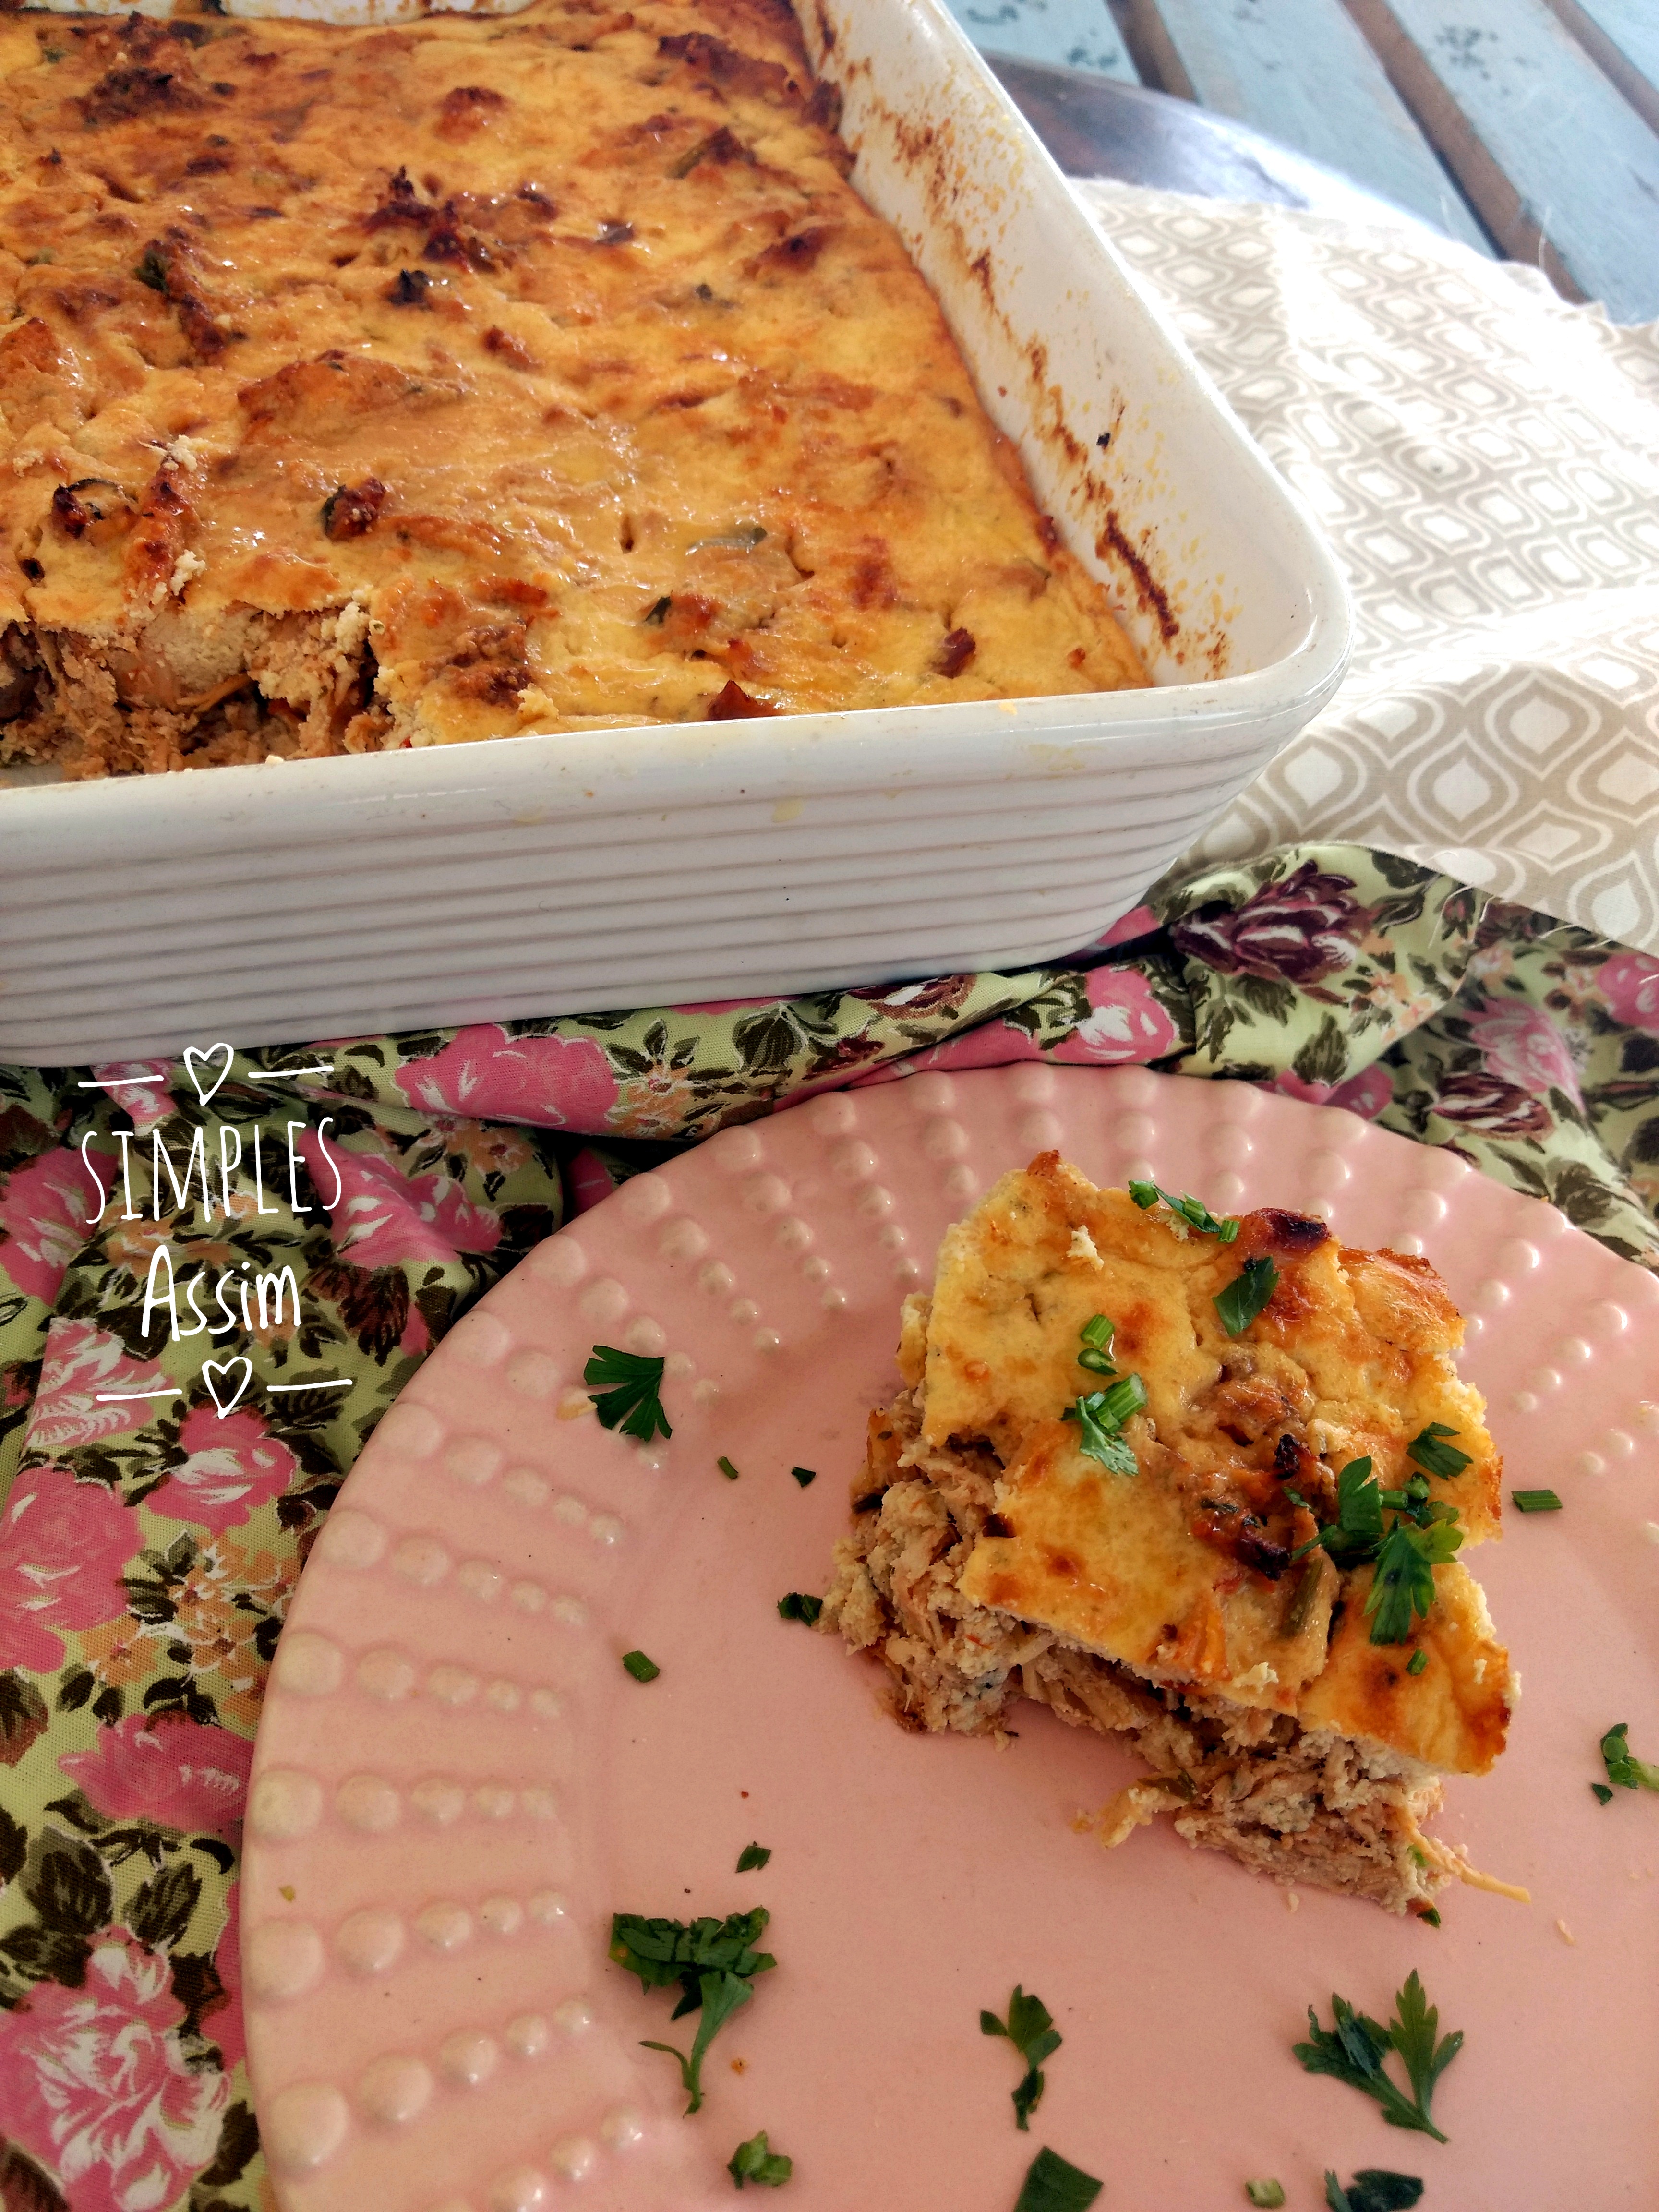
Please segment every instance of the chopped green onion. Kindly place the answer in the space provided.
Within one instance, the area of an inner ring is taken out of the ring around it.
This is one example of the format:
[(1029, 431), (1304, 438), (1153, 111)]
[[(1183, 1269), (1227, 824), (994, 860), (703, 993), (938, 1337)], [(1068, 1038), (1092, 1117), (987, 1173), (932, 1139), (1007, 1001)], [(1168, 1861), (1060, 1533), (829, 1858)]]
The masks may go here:
[(803, 1489), (810, 1486), (817, 1478), (817, 1470), (798, 1465), (792, 1468), (792, 1474), (798, 1485)]
[(822, 1612), (823, 1601), (819, 1596), (797, 1592), (790, 1592), (779, 1601), (777, 1607), (780, 1617), (787, 1620), (799, 1620), (810, 1626), (817, 1625)]
[(729, 1457), (722, 1455), (717, 1461), (717, 1466), (726, 1480), (734, 1481), (739, 1479), (739, 1471)]
[(1605, 1805), (1611, 1802), (1613, 1795), (1613, 1790), (1605, 1784), (1598, 1783), (1593, 1783), (1589, 1785), (1594, 1795), (1601, 1804)]
[(1306, 1563), (1284, 1619), (1281, 1633), (1287, 1638), (1296, 1637), (1305, 1627), (1322, 1582), (1322, 1568), (1319, 1560), (1310, 1559)]
[(635, 1650), (623, 1655), (622, 1663), (628, 1673), (633, 1679), (642, 1683), (653, 1680), (660, 1675), (662, 1669), (641, 1650)]
[(1417, 1916), (1421, 1922), (1437, 1929), (1442, 1926), (1442, 1917), (1437, 1908), (1431, 1906), (1425, 1909)]
[(1562, 1502), (1558, 1493), (1550, 1489), (1516, 1490), (1510, 1494), (1517, 1510), (1523, 1513), (1552, 1512), (1562, 1510)]
[(1185, 1225), (1176, 1232), (1184, 1236), (1188, 1229), (1216, 1237), (1223, 1245), (1235, 1242), (1242, 1226), (1237, 1218), (1218, 1218), (1207, 1206), (1189, 1194), (1176, 1197), (1152, 1182), (1130, 1181), (1126, 1188), (1133, 1203), (1144, 1212), (1162, 1202), (1176, 1220)]
[(1407, 1447), (1407, 1455), (1428, 1474), (1443, 1479), (1454, 1478), (1472, 1463), (1471, 1455), (1443, 1441), (1460, 1433), (1444, 1424), (1431, 1422)]
[(1427, 1650), (1419, 1647), (1414, 1651), (1407, 1663), (1406, 1671), (1410, 1676), (1419, 1676), (1426, 1668), (1428, 1662)]

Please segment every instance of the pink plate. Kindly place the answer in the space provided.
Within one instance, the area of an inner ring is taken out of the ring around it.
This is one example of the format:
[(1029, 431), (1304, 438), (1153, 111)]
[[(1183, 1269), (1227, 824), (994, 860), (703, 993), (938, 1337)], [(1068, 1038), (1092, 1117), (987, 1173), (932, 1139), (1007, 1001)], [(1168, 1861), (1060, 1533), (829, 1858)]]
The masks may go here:
[[(1102, 2212), (1197, 2212), (1242, 2204), (1246, 2178), (1277, 2175), (1295, 2209), (1322, 2203), (1322, 2170), (1387, 2166), (1424, 2177), (1426, 2212), (1512, 2212), (1659, 2203), (1651, 2062), (1659, 2046), (1659, 1802), (1640, 1792), (1596, 1803), (1597, 1738), (1624, 1719), (1638, 1752), (1659, 1757), (1659, 1411), (1648, 1399), (1659, 1285), (1535, 1202), (1355, 1118), (1229, 1083), (1025, 1066), (832, 1095), (716, 1139), (625, 1188), (534, 1253), (445, 1340), (368, 1445), (316, 1545), (279, 1648), (255, 1760), (242, 1899), (248, 2034), (261, 2126), (286, 2212), (684, 2212), (732, 2202), (725, 2161), (757, 2129), (794, 2159), (793, 2212), (1009, 2212), (1041, 2143), (1105, 2181)], [(1558, 1488), (1560, 1515), (1520, 1517), (1475, 1562), (1526, 1684), (1508, 1755), (1490, 1779), (1452, 1784), (1437, 1829), (1534, 1901), (1449, 1891), (1441, 1931), (1314, 1892), (1297, 1898), (1156, 1828), (1109, 1855), (1071, 1826), (1130, 1772), (1117, 1749), (1030, 1710), (1012, 1747), (903, 1735), (877, 1705), (878, 1671), (775, 1611), (783, 1593), (823, 1588), (870, 1407), (890, 1395), (899, 1298), (929, 1275), (940, 1234), (1003, 1170), (1054, 1146), (1103, 1183), (1153, 1174), (1224, 1208), (1273, 1202), (1324, 1213), (1350, 1242), (1430, 1253), (1471, 1318), (1467, 1370), (1486, 1392), (1511, 1486)], [(639, 2040), (687, 2039), (605, 1952), (613, 1910), (686, 1917), (764, 1904), (778, 1966), (712, 2046), (704, 2111), (686, 2121), (673, 2064)], [(1290, 2048), (1334, 1989), (1379, 2017), (1412, 1966), (1466, 2043), (1435, 2106), (1449, 2145), (1391, 2129), (1353, 2088), (1302, 2074)], [(665, 1354), (672, 1442), (640, 1449), (586, 1414), (580, 1371), (595, 1341)], [(1014, 2130), (1015, 2052), (977, 2025), (1019, 1983), (1043, 1997), (1064, 2037), (1030, 2135)], [(641, 1685), (620, 1663), (637, 1646), (663, 1670)], [(733, 1871), (751, 1839), (773, 1850), (763, 1871)]]

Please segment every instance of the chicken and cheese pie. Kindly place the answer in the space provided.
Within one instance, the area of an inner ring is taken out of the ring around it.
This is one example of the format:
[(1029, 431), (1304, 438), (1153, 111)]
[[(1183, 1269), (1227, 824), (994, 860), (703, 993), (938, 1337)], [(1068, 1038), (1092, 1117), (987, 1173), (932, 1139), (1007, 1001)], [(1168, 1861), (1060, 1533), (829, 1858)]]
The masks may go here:
[(1146, 680), (1097, 582), (1066, 551), (981, 406), (936, 304), (898, 239), (853, 190), (829, 86), (814, 86), (795, 21), (781, 0), (536, 0), (520, 14), (353, 29), (293, 21), (0, 15), (0, 755), (84, 775), (633, 723), (1096, 690)]
[(1454, 1370), (1462, 1320), (1425, 1260), (1342, 1248), (1322, 1222), (1267, 1208), (1229, 1223), (1144, 1187), (1103, 1191), (1049, 1153), (1004, 1179), (944, 1240), (933, 1293), (906, 1301), (899, 1353), (903, 1390), (870, 1421), (868, 1455), (822, 1621), (886, 1662), (896, 1716), (912, 1726), (1001, 1735), (1016, 1699), (1034, 1698), (1066, 1722), (1126, 1737), (1154, 1772), (1114, 1799), (1099, 1824), (1109, 1844), (1165, 1810), (1181, 1835), (1275, 1875), (1368, 1897), (1395, 1911), (1426, 1908), (1462, 1856), (1422, 1832), (1448, 1775), (1485, 1773), (1503, 1751), (1515, 1685), (1478, 1585), (1454, 1551), (1498, 1534), (1500, 1465), (1478, 1395)]

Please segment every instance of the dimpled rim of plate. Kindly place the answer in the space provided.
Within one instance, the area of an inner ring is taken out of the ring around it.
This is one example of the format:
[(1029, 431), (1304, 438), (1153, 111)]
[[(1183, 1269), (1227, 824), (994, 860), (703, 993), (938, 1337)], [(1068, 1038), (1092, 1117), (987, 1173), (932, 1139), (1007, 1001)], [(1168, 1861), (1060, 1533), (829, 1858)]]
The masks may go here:
[[(1600, 1733), (1625, 1718), (1638, 1752), (1659, 1744), (1659, 1411), (1650, 1399), (1659, 1285), (1537, 1202), (1357, 1118), (1232, 1083), (1033, 1065), (836, 1092), (722, 1135), (625, 1187), (532, 1254), (457, 1326), (380, 1425), (323, 1528), (277, 1650), (254, 1764), (241, 1902), (247, 2033), (260, 2124), (285, 2212), (519, 2212), (568, 2203), (602, 2212), (689, 2212), (730, 2201), (725, 2160), (757, 2128), (795, 2159), (794, 2212), (1005, 2212), (1041, 2142), (1102, 2179), (1124, 2212), (1240, 2203), (1246, 2177), (1276, 2173), (1297, 2203), (1319, 2202), (1323, 2168), (1403, 2167), (1463, 2212), (1659, 2191), (1646, 2070), (1659, 2039), (1659, 1808), (1644, 1795), (1593, 1800)], [(1132, 1772), (1120, 1749), (1028, 1708), (1013, 1745), (905, 1735), (878, 1708), (878, 1669), (776, 1615), (779, 1595), (823, 1588), (870, 1407), (890, 1395), (899, 1300), (930, 1277), (939, 1236), (1006, 1170), (1053, 1146), (1102, 1183), (1152, 1174), (1227, 1210), (1271, 1202), (1324, 1215), (1348, 1242), (1429, 1253), (1470, 1319), (1464, 1370), (1486, 1393), (1511, 1487), (1556, 1487), (1563, 1513), (1507, 1522), (1476, 1565), (1526, 1686), (1506, 1757), (1491, 1778), (1451, 1784), (1437, 1831), (1533, 1894), (1531, 1907), (1453, 1889), (1441, 1931), (1310, 1891), (1297, 1898), (1155, 1827), (1109, 1856), (1069, 1824)], [(605, 1961), (610, 1912), (720, 1913), (764, 1903), (779, 1966), (712, 2046), (703, 2112), (685, 2121), (673, 2066), (639, 2039), (680, 2040), (665, 2002)], [(1467, 2045), (1437, 2094), (1448, 2147), (1386, 2128), (1368, 2100), (1298, 2070), (1289, 2047), (1334, 1988), (1379, 2016), (1412, 1966)], [(665, 1356), (672, 1440), (642, 1448), (598, 1427), (580, 1379), (596, 1341)], [(1014, 2054), (977, 2027), (1018, 1980), (1046, 2000), (1064, 2037), (1030, 2135), (1013, 2129)], [(663, 1670), (641, 1685), (619, 1663), (638, 1647)], [(733, 1871), (751, 1839), (774, 1851), (763, 1871)]]

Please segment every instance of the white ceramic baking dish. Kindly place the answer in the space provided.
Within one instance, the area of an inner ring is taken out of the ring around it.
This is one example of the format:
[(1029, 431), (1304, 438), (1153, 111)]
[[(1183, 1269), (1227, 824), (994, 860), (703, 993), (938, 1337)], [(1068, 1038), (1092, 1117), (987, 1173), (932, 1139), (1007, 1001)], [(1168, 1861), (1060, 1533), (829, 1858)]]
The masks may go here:
[[(1157, 684), (1146, 691), (510, 738), (424, 750), (70, 785), (16, 780), (0, 793), (0, 1059), (37, 1064), (112, 1060), (224, 1039), (245, 1046), (477, 1020), (823, 988), (965, 969), (1017, 967), (1071, 950), (1102, 932), (1330, 696), (1343, 673), (1350, 628), (1341, 580), (1315, 527), (1080, 207), (939, 0), (799, 0), (813, 63), (841, 87), (857, 186), (899, 229), (939, 299), (995, 421), (1018, 442), (1036, 493), (1079, 556), (1108, 582)], [(407, 11), (377, 1), (228, 0), (230, 13), (377, 16)]]

